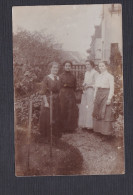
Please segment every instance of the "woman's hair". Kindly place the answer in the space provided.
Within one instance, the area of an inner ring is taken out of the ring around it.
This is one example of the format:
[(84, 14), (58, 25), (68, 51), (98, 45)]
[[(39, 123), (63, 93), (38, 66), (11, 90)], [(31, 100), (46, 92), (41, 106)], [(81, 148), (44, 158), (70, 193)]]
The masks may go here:
[(89, 62), (92, 68), (96, 67), (95, 66), (94, 62), (91, 60), (87, 60), (84, 62)]
[(100, 61), (98, 65), (101, 63), (102, 63), (106, 66), (107, 70), (111, 68), (110, 67), (107, 61)]
[(60, 70), (60, 64), (58, 62), (54, 61), (51, 62), (47, 64), (47, 69), (46, 73), (49, 74), (51, 71), (51, 67), (52, 69), (53, 65), (57, 65), (59, 68)]
[(53, 66), (54, 65), (58, 65), (59, 67), (59, 63), (55, 61), (51, 61), (53, 62), (48, 63), (48, 67), (50, 70)]
[(104, 63), (107, 68), (108, 68), (109, 65), (108, 65), (107, 61), (100, 61), (99, 64), (102, 63)]
[(71, 66), (72, 68), (72, 64), (73, 65), (71, 61), (67, 60), (63, 63), (63, 65), (64, 67), (66, 63), (69, 63)]

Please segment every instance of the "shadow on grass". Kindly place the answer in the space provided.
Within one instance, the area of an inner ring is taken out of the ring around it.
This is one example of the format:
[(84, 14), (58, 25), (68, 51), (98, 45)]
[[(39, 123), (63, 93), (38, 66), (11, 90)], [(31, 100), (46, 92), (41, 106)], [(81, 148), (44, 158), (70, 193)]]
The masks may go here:
[(33, 176), (54, 175), (77, 175), (81, 174), (82, 170), (83, 159), (82, 155), (79, 150), (71, 145), (56, 138), (53, 138), (53, 152), (52, 159), (50, 156), (49, 151), (49, 144), (44, 144), (46, 143), (41, 142), (37, 134), (35, 134), (35, 133), (31, 135), (30, 148), (30, 166), (28, 169), (27, 164), (27, 149), (28, 151), (27, 144), (27, 131), (17, 130), (16, 129), (15, 136), (15, 152), (16, 152), (15, 156), (16, 172), (16, 176)]

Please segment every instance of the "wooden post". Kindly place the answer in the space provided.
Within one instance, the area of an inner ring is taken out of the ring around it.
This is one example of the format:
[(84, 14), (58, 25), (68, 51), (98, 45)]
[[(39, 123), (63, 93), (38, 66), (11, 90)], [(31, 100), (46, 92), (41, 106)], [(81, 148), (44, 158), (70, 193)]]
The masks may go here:
[(31, 127), (32, 113), (32, 100), (29, 100), (29, 119), (28, 132), (28, 164), (27, 162), (28, 165), (27, 166), (29, 171), (30, 166), (30, 162), (29, 164), (30, 160), (30, 143), (31, 131)]
[(53, 105), (52, 96), (52, 92), (51, 90), (50, 97), (50, 157), (52, 157), (52, 121), (53, 115), (52, 117), (53, 113)]

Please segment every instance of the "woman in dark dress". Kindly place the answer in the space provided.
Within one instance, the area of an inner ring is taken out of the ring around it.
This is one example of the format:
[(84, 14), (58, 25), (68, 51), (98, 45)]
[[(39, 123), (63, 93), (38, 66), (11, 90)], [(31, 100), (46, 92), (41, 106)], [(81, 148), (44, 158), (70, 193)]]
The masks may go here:
[(66, 132), (70, 133), (74, 132), (77, 127), (78, 109), (76, 103), (75, 91), (76, 87), (76, 80), (72, 73), (71, 72), (71, 68), (72, 64), (70, 61), (66, 61), (64, 64), (64, 71), (60, 76), (61, 87), (60, 94), (60, 99), (61, 111), (62, 127), (62, 131), (66, 133)]
[(56, 62), (52, 62), (48, 65), (51, 66), (51, 73), (44, 78), (42, 88), (42, 92), (43, 97), (41, 109), (40, 122), (40, 127), (39, 127), (42, 138), (46, 138), (48, 141), (50, 138), (50, 100), (50, 95), (52, 95), (52, 131), (53, 135), (57, 137), (61, 137), (60, 120), (60, 105), (59, 100), (60, 82), (59, 77), (57, 76), (59, 68), (59, 64)]

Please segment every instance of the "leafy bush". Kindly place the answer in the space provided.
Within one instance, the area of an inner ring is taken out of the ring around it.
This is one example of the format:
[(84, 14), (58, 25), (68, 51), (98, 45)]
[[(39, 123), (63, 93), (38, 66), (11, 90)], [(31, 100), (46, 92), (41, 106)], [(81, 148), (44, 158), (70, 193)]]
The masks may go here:
[(115, 52), (114, 52), (110, 59), (111, 61), (110, 67), (110, 71), (114, 76), (115, 89), (114, 94), (114, 98), (113, 103), (114, 101), (113, 111), (115, 119), (114, 129), (116, 137), (123, 137), (124, 118), (123, 114), (124, 116), (123, 109), (124, 111), (123, 104), (123, 82), (122, 65), (122, 58), (119, 51)]
[(116, 120), (114, 126), (115, 136), (118, 137), (123, 137), (124, 133), (123, 131), (124, 123), (124, 116), (123, 115), (119, 115), (119, 116)]
[(32, 101), (32, 124), (31, 128), (32, 126), (32, 131), (37, 130), (38, 128), (39, 119), (40, 115), (40, 109), (42, 100), (42, 96), (37, 93), (30, 96), (31, 97), (26, 97), (17, 101), (16, 100), (15, 107), (15, 115), (17, 116), (16, 121), (16, 125), (19, 126), (26, 128), (28, 128), (29, 116), (29, 104), (31, 99)]

